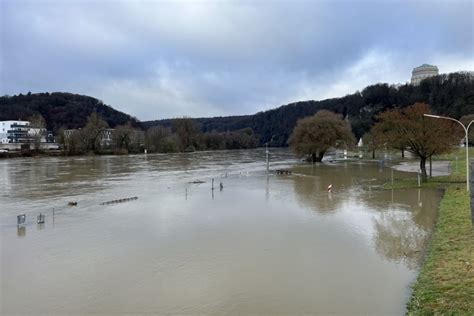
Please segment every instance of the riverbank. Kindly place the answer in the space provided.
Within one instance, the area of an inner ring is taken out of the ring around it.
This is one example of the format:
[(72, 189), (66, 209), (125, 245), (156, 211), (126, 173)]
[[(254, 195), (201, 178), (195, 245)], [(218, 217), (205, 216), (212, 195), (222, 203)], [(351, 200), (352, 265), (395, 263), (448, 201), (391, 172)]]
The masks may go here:
[(472, 314), (474, 310), (474, 256), (474, 236), (471, 224), (469, 205), (469, 197), (466, 190), (456, 185), (449, 185), (440, 204), (438, 219), (429, 249), (417, 280), (413, 287), (413, 292), (407, 307), (409, 314), (442, 314), (446, 313), (453, 314), (460, 313)]
[[(450, 159), (452, 174), (448, 176), (443, 176), (430, 179), (428, 183), (423, 184), (422, 187), (440, 187), (445, 189), (444, 197), (440, 203), (437, 222), (432, 239), (419, 275), (416, 281), (412, 286), (413, 292), (407, 307), (407, 314), (474, 314), (474, 253), (474, 231), (472, 227), (469, 201), (470, 197), (465, 186), (465, 172), (466, 164), (464, 160), (455, 160), (455, 155), (443, 157)], [(405, 180), (386, 187), (397, 188), (416, 187), (416, 180)]]
[(30, 150), (26, 150), (28, 151), (16, 151), (0, 152), (0, 159), (20, 158), (31, 157), (53, 157), (64, 156), (64, 155), (63, 151), (58, 150), (38, 151)]

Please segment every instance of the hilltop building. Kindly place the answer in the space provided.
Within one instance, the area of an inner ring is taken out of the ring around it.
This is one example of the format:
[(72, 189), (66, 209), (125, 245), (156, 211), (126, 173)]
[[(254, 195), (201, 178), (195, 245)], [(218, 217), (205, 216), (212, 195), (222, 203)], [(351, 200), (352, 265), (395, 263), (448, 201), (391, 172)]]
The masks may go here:
[(422, 80), (426, 78), (438, 75), (439, 73), (438, 67), (434, 65), (424, 64), (420, 66), (413, 69), (412, 74), (411, 80), (411, 84), (415, 85), (419, 85)]

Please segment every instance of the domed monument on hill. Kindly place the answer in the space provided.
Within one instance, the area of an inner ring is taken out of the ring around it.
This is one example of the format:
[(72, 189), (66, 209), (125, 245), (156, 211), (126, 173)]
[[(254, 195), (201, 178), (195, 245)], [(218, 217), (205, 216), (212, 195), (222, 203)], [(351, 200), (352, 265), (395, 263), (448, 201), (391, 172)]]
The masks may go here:
[(426, 64), (424, 64), (420, 66), (413, 69), (412, 73), (411, 82), (413, 85), (417, 85), (424, 79), (429, 77), (438, 75), (439, 71), (437, 66)]

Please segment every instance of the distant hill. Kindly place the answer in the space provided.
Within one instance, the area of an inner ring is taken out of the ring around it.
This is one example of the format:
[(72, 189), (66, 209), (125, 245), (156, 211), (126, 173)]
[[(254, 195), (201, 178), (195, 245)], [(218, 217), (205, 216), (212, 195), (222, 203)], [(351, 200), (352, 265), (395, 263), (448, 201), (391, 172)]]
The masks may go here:
[(52, 93), (40, 93), (11, 96), (4, 96), (0, 97), (0, 120), (6, 120), (27, 119), (35, 113), (40, 113), (45, 119), (47, 124), (47, 128), (56, 132), (60, 127), (69, 128), (81, 128), (86, 125), (88, 116), (94, 111), (97, 111), (106, 122), (112, 127), (130, 122), (136, 127), (142, 127), (141, 123), (135, 118), (129, 115), (114, 109), (110, 106), (103, 104), (103, 102), (93, 97), (75, 94), (58, 92)]
[[(447, 115), (455, 118), (474, 113), (474, 75), (470, 73), (451, 73), (425, 79), (417, 86), (407, 84), (398, 86), (385, 84), (378, 84), (369, 86), (362, 90), (343, 97), (316, 101), (304, 101), (293, 103), (274, 109), (252, 115), (205, 118), (195, 118), (194, 120), (204, 132), (213, 131), (223, 132), (236, 130), (248, 127), (252, 128), (256, 134), (260, 135), (260, 144), (268, 143), (273, 146), (286, 146), (286, 142), (298, 119), (315, 114), (318, 110), (325, 109), (340, 113), (349, 120), (357, 137), (361, 137), (365, 132), (369, 131), (374, 122), (376, 115), (385, 110), (395, 107), (404, 107), (419, 102), (429, 103), (435, 113), (442, 115)], [(157, 125), (171, 126), (173, 119), (150, 121), (142, 122), (146, 128)]]
[[(417, 86), (407, 84), (398, 86), (385, 84), (378, 84), (369, 86), (362, 90), (342, 97), (317, 101), (312, 100), (293, 103), (270, 110), (250, 115), (204, 118), (193, 118), (203, 132), (215, 132), (235, 131), (250, 127), (259, 136), (261, 146), (267, 142), (272, 146), (287, 146), (286, 142), (298, 119), (315, 114), (318, 110), (325, 109), (339, 113), (349, 120), (357, 137), (361, 137), (373, 125), (376, 115), (385, 110), (395, 107), (404, 107), (419, 102), (424, 102), (430, 104), (434, 112), (456, 118), (469, 114), (474, 114), (474, 73), (452, 73), (432, 77), (424, 80)], [(158, 125), (171, 126), (174, 119), (141, 122), (129, 115), (114, 109), (95, 98), (81, 95), (55, 92), (56, 93), (42, 93), (0, 97), (0, 120), (25, 119), (36, 113), (40, 113), (47, 121), (48, 129), (55, 131), (62, 127), (71, 128), (79, 128), (85, 126), (88, 117), (95, 109), (112, 128), (130, 121), (135, 127), (146, 128)]]

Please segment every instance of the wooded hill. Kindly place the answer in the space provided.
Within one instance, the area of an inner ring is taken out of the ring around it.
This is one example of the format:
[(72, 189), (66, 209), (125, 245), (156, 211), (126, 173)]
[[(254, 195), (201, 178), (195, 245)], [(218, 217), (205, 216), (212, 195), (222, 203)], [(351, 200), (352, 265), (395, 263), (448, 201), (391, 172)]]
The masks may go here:
[(68, 129), (84, 127), (87, 123), (87, 119), (94, 110), (107, 122), (110, 127), (113, 127), (131, 122), (132, 126), (142, 128), (141, 123), (135, 118), (122, 112), (116, 110), (97, 99), (92, 97), (82, 95), (67, 93), (53, 92), (55, 93), (41, 93), (11, 96), (4, 96), (0, 97), (0, 120), (14, 120), (21, 119), (26, 120), (34, 114), (40, 113), (44, 118), (48, 129), (56, 133), (58, 129), (62, 127)]
[[(234, 131), (250, 128), (259, 136), (261, 146), (267, 142), (272, 146), (286, 146), (289, 137), (298, 119), (315, 114), (318, 110), (325, 109), (341, 114), (349, 120), (355, 134), (359, 138), (373, 126), (376, 115), (385, 110), (396, 106), (403, 107), (419, 102), (423, 102), (429, 104), (434, 112), (442, 115), (446, 115), (456, 118), (469, 114), (474, 114), (474, 73), (453, 73), (424, 79), (418, 87), (407, 84), (399, 86), (384, 84), (371, 85), (360, 91), (338, 98), (328, 99), (320, 101), (304, 101), (293, 103), (274, 109), (250, 115), (192, 119), (203, 132), (219, 132)], [(45, 119), (47, 123), (47, 127), (55, 132), (60, 128), (79, 128), (84, 127), (90, 114), (95, 110), (112, 127), (125, 124), (130, 121), (134, 127), (147, 128), (159, 125), (172, 127), (175, 119), (141, 122), (129, 115), (116, 110), (111, 107), (92, 97), (74, 94), (73, 93), (42, 93), (0, 97), (0, 120), (26, 119), (36, 113), (40, 113)]]
[[(275, 109), (257, 113), (252, 115), (204, 118), (193, 118), (203, 132), (215, 131), (220, 132), (237, 130), (249, 127), (260, 136), (260, 145), (267, 143), (272, 146), (286, 146), (289, 137), (298, 119), (315, 114), (318, 110), (325, 109), (341, 114), (349, 119), (356, 137), (360, 137), (369, 130), (378, 114), (387, 109), (395, 107), (404, 107), (419, 102), (428, 103), (434, 112), (443, 115), (447, 115), (455, 118), (474, 113), (474, 75), (470, 73), (452, 73), (433, 77), (423, 80), (419, 86), (408, 84), (398, 86), (385, 84), (378, 84), (369, 86), (362, 90), (343, 97), (316, 101), (305, 101), (288, 104)], [(142, 122), (146, 128), (158, 125), (171, 126), (174, 119)]]

